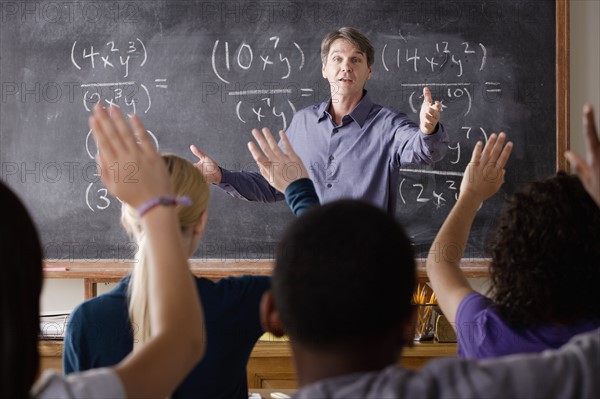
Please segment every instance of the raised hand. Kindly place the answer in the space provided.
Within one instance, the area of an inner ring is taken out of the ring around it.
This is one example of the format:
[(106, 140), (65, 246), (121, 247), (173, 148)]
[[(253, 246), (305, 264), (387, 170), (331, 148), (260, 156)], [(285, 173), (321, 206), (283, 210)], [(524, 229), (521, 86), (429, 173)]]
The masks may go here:
[(423, 133), (428, 134), (432, 134), (435, 130), (440, 118), (441, 106), (442, 108), (441, 102), (437, 101), (433, 102), (433, 101), (429, 87), (424, 87), (423, 92), (424, 100), (420, 112), (420, 128)]
[(283, 147), (283, 151), (279, 146), (268, 128), (263, 128), (262, 132), (257, 129), (252, 129), (252, 135), (260, 147), (260, 151), (254, 142), (249, 142), (248, 147), (254, 159), (259, 166), (261, 174), (274, 188), (283, 193), (290, 183), (301, 178), (308, 178), (308, 173), (302, 161), (294, 151), (284, 131), (280, 131), (279, 133)]
[(191, 145), (190, 149), (194, 155), (198, 157), (199, 161), (193, 165), (201, 172), (204, 177), (205, 181), (210, 184), (219, 184), (222, 178), (222, 174), (220, 169), (217, 163), (211, 158), (199, 150), (195, 145)]
[(504, 144), (506, 137), (505, 132), (498, 135), (492, 134), (484, 147), (481, 141), (478, 141), (473, 151), (471, 161), (467, 166), (460, 187), (460, 197), (467, 196), (471, 196), (477, 201), (482, 202), (496, 193), (504, 182), (505, 166), (512, 150), (512, 142)]
[(594, 112), (591, 104), (585, 104), (583, 111), (583, 120), (586, 149), (587, 164), (577, 153), (568, 151), (564, 154), (585, 188), (600, 208), (600, 141), (594, 119)]
[(118, 109), (114, 107), (110, 107), (110, 115), (101, 105), (96, 105), (89, 119), (89, 124), (98, 147), (99, 153), (97, 160), (102, 181), (111, 193), (123, 201), (136, 208), (152, 198), (173, 193), (165, 163), (157, 152), (152, 141), (138, 117), (135, 115), (131, 117), (133, 131)]

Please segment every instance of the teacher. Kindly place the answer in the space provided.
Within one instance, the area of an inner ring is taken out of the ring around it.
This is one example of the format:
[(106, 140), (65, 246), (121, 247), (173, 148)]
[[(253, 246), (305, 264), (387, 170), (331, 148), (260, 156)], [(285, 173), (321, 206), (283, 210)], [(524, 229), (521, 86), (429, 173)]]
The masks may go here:
[[(400, 177), (400, 168), (410, 165), (431, 164), (442, 159), (447, 150), (448, 134), (440, 123), (441, 102), (432, 100), (430, 91), (426, 86), (423, 90), (424, 99), (420, 112), (420, 124), (416, 124), (404, 114), (374, 103), (365, 89), (366, 81), (371, 78), (374, 59), (374, 47), (368, 38), (355, 28), (343, 27), (326, 35), (321, 44), (322, 76), (329, 81), (331, 95), (329, 99), (321, 103), (302, 109), (295, 114), (286, 132), (291, 144), (306, 166), (322, 204), (342, 198), (352, 198), (365, 200), (394, 215)], [(208, 183), (216, 184), (232, 196), (252, 201), (271, 202), (283, 200), (284, 195), (270, 186), (268, 182), (258, 172), (230, 171), (219, 167), (214, 160), (192, 145), (191, 150), (199, 159), (195, 166), (201, 171)], [(288, 171), (291, 181), (296, 177), (296, 171), (292, 166)]]

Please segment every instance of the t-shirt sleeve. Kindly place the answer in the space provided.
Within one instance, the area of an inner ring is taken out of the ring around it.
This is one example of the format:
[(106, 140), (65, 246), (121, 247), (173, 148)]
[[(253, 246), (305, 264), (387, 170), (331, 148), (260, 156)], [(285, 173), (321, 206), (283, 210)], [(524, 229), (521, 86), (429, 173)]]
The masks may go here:
[(474, 292), (465, 296), (458, 306), (455, 321), (457, 337), (458, 356), (464, 358), (477, 358), (482, 339), (481, 332), (484, 328), (481, 324), (485, 321), (482, 316), (485, 311), (492, 305), (492, 301), (488, 298), (478, 293)]
[(558, 350), (548, 350), (538, 354), (513, 355), (482, 361), (464, 361), (460, 362), (455, 359), (433, 361), (424, 366), (419, 376), (429, 376), (430, 378), (425, 384), (431, 391), (429, 395), (421, 395), (430, 397), (435, 394), (439, 397), (474, 397), (537, 398), (548, 397), (561, 398), (565, 397), (597, 398), (600, 394), (600, 380), (597, 375), (600, 364), (600, 329), (590, 333), (577, 336)]
[(126, 396), (124, 385), (115, 371), (109, 368), (92, 369), (82, 373), (75, 373), (65, 377), (54, 371), (46, 372), (35, 385), (32, 390), (32, 396), (36, 398), (52, 399), (59, 398), (125, 398)]

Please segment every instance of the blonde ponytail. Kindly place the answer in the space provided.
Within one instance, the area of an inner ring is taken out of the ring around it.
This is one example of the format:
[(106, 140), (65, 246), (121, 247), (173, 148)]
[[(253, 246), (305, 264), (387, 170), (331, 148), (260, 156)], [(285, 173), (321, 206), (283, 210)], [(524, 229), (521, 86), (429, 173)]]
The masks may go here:
[[(151, 330), (148, 306), (148, 299), (150, 294), (148, 290), (147, 244), (146, 237), (135, 209), (123, 203), (121, 214), (121, 221), (124, 227), (139, 247), (135, 258), (135, 263), (128, 287), (128, 295), (129, 303), (128, 308), (132, 329), (134, 342), (134, 351), (151, 337)], [(178, 206), (176, 209), (180, 225), (182, 230), (196, 225), (208, 207), (209, 189), (201, 174), (189, 161), (172, 154), (164, 154), (163, 158), (167, 165), (170, 175), (173, 188), (176, 196), (189, 196), (192, 201), (192, 205), (188, 207)]]

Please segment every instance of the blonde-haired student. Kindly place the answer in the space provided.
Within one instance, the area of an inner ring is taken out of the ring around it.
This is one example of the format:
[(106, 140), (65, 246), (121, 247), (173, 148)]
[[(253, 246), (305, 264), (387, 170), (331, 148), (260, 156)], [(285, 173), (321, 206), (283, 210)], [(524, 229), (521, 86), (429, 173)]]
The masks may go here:
[[(175, 198), (165, 165), (137, 117), (132, 118), (135, 134), (117, 109), (111, 109), (111, 116), (98, 105), (89, 121), (100, 152), (98, 160), (102, 170), (121, 168), (132, 163), (138, 167), (134, 182), (127, 182), (103, 172), (102, 179), (109, 191), (134, 208), (145, 211), (141, 219), (149, 244), (149, 284), (153, 294), (149, 302), (152, 335), (144, 345), (113, 367), (97, 369), (65, 377), (55, 372), (48, 372), (38, 379), (40, 358), (37, 348), (39, 329), (39, 302), (43, 279), (42, 270), (43, 257), (41, 243), (32, 219), (19, 199), (9, 188), (0, 183), (0, 206), (6, 211), (0, 223), (0, 264), (3, 268), (3, 277), (0, 281), (0, 342), (2, 355), (0, 359), (0, 398), (50, 398), (163, 397), (168, 396), (204, 355), (206, 342), (202, 307), (189, 270), (175, 211), (168, 200)], [(151, 208), (147, 206), (158, 200), (159, 205)]]
[[(153, 334), (150, 315), (150, 299), (154, 294), (150, 287), (148, 266), (150, 251), (146, 232), (136, 209), (124, 203), (121, 214), (121, 222), (138, 247), (133, 273), (120, 281), (112, 291), (82, 303), (72, 312), (65, 337), (63, 364), (66, 373), (115, 364), (132, 351), (144, 346)], [(195, 278), (196, 287), (203, 304), (208, 342), (205, 356), (173, 393), (173, 397), (196, 397), (201, 393), (202, 398), (248, 398), (246, 365), (253, 347), (263, 332), (259, 319), (259, 305), (262, 294), (270, 287), (270, 276), (241, 276), (223, 279), (216, 282), (203, 278)], [(185, 254), (190, 257), (199, 245), (205, 231), (209, 198), (209, 188), (201, 174), (190, 162), (176, 155), (168, 154), (162, 156), (169, 173), (175, 196), (189, 198), (189, 205), (177, 205), (175, 209), (181, 232)]]

